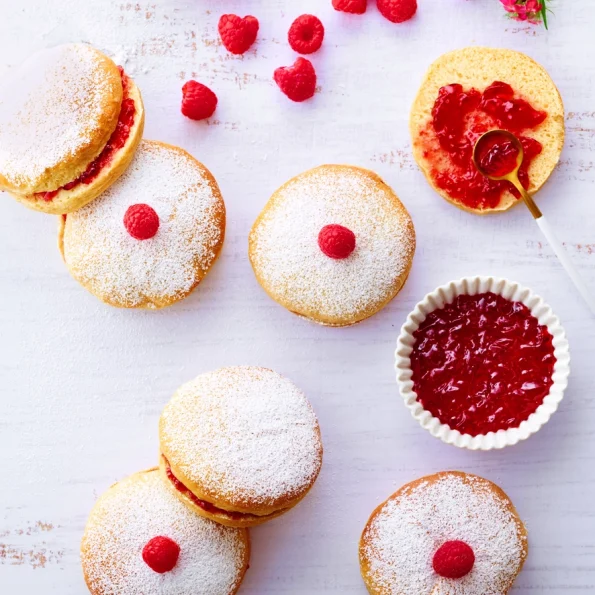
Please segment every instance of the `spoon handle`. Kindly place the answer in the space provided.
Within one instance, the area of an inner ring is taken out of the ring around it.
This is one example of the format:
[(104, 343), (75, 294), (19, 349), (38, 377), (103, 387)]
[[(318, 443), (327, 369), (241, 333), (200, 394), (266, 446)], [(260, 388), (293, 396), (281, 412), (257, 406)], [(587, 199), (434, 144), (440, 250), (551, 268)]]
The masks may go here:
[(578, 270), (569, 256), (567, 252), (544, 216), (543, 215), (535, 220), (542, 232), (577, 289), (587, 304), (593, 315), (595, 315), (595, 300)]

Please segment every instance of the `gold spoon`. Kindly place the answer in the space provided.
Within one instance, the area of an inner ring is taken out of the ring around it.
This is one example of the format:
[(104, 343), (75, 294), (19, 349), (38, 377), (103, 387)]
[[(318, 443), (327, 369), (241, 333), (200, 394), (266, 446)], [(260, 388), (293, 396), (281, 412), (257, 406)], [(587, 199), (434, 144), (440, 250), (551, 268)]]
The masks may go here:
[[(489, 179), (497, 181), (508, 181), (517, 189), (526, 205), (569, 276), (594, 315), (595, 315), (595, 301), (576, 267), (546, 219), (543, 215), (531, 196), (521, 184), (518, 174), (524, 158), (524, 152), (520, 140), (513, 134), (507, 131), (498, 129), (487, 132), (478, 139), (474, 147), (473, 156), (474, 165), (481, 174)], [(499, 171), (490, 173), (482, 164), (481, 154), (479, 150), (492, 136), (495, 143), (491, 146), (496, 146), (498, 138), (511, 142), (517, 152), (516, 161), (511, 171), (504, 173)]]

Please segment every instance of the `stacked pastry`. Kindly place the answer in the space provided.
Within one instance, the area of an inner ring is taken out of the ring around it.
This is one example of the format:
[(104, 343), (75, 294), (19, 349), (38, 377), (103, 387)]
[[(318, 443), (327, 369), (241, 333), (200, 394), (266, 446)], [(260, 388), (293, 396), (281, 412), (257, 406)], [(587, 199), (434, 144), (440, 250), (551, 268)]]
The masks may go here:
[(164, 409), (159, 425), (160, 443), (159, 468), (136, 474), (112, 487), (99, 499), (89, 518), (82, 543), (82, 564), (87, 585), (92, 595), (134, 595), (147, 593), (230, 595), (237, 591), (248, 567), (250, 546), (248, 528), (281, 516), (302, 500), (313, 486), (322, 466), (322, 444), (317, 419), (305, 395), (289, 380), (268, 369), (252, 367), (231, 367), (204, 374), (181, 387)]
[(131, 78), (106, 55), (86, 44), (66, 44), (39, 52), (13, 71), (0, 89), (0, 187), (30, 208), (47, 213), (61, 215), (59, 245), (65, 262), (73, 277), (104, 302), (118, 307), (139, 308), (162, 308), (186, 297), (203, 279), (219, 255), (225, 232), (225, 206), (215, 179), (207, 169), (182, 149), (161, 143), (142, 140), (145, 115), (140, 91)]

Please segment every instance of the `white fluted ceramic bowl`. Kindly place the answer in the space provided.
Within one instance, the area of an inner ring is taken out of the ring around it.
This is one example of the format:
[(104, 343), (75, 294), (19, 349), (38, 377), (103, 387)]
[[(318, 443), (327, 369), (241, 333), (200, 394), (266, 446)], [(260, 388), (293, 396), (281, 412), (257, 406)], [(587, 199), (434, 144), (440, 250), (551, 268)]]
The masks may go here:
[[(547, 304), (529, 289), (507, 279), (488, 277), (468, 277), (442, 286), (425, 296), (410, 314), (402, 328), (397, 342), (396, 361), (397, 380), (400, 392), (411, 413), (421, 426), (445, 443), (472, 450), (487, 450), (498, 449), (513, 445), (528, 438), (546, 424), (561, 402), (568, 382), (570, 357), (568, 341), (559, 320)], [(415, 342), (413, 334), (432, 311), (439, 309), (452, 302), (460, 295), (474, 295), (487, 292), (493, 292), (509, 300), (523, 303), (538, 320), (541, 325), (546, 325), (553, 338), (554, 354), (556, 361), (553, 374), (553, 384), (549, 393), (535, 412), (518, 427), (475, 436), (460, 433), (441, 421), (423, 408), (418, 401), (413, 382), (410, 358)]]

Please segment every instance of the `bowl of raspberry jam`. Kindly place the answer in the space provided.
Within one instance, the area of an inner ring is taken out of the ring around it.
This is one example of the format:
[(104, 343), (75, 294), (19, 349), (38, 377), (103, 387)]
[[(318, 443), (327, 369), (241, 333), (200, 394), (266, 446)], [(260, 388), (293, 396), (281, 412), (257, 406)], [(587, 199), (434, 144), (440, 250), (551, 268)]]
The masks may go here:
[(564, 329), (550, 307), (532, 291), (512, 281), (491, 277), (471, 277), (452, 282), (437, 289), (419, 302), (404, 324), (397, 342), (396, 359), (397, 380), (402, 397), (415, 419), (434, 436), (449, 444), (473, 450), (491, 450), (513, 445), (537, 432), (550, 419), (562, 400), (569, 376), (569, 348)]

